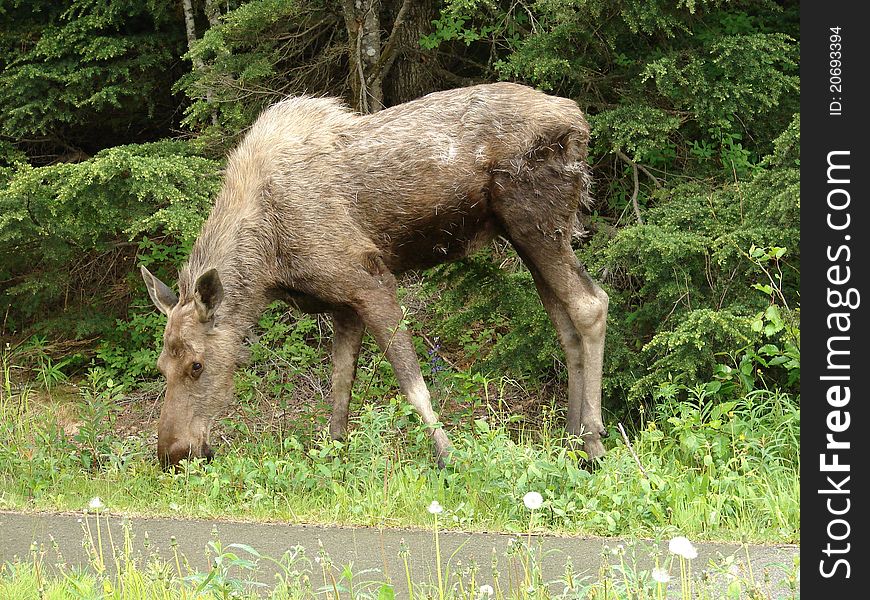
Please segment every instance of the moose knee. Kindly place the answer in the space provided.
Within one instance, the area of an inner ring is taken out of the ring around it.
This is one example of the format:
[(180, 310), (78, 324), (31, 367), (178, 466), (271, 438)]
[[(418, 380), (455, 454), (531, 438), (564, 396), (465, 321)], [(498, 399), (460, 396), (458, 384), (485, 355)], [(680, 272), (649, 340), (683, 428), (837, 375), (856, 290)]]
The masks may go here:
[(576, 324), (582, 335), (594, 335), (599, 334), (603, 335), (608, 313), (609, 299), (608, 295), (602, 290), (596, 287), (593, 292), (585, 295), (576, 302), (575, 311), (577, 321)]

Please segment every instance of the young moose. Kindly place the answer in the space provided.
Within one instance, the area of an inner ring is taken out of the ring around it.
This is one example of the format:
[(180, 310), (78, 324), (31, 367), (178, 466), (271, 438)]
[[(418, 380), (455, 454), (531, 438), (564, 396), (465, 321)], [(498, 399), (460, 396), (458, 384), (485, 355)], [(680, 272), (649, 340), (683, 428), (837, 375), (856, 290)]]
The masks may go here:
[(401, 390), (430, 428), (439, 465), (450, 450), (450, 440), (438, 423), (396, 295), (396, 274), (464, 257), (500, 234), (510, 240), (533, 276), (540, 298), (559, 335), (569, 369), (567, 431), (584, 436), (584, 448), (591, 459), (602, 456), (601, 373), (608, 299), (577, 260), (570, 245), (577, 209), (588, 198), (589, 172), (586, 163), (589, 128), (576, 103), (515, 84), (499, 83), (441, 92), (370, 115), (357, 115), (334, 99), (301, 97), (287, 99), (265, 110), (229, 159), (222, 189), (179, 277), (179, 297), (143, 267), (142, 274), (152, 301), (168, 318), (158, 367), (168, 382), (158, 430), (158, 457), (165, 467), (189, 457), (212, 457), (208, 436), (214, 420), (233, 400), (233, 372), (246, 358), (245, 338), (269, 302), (280, 298), (307, 312), (330, 312), (334, 323), (331, 436), (340, 440), (346, 433), (349, 404), (364, 328), (372, 334), (394, 369)]

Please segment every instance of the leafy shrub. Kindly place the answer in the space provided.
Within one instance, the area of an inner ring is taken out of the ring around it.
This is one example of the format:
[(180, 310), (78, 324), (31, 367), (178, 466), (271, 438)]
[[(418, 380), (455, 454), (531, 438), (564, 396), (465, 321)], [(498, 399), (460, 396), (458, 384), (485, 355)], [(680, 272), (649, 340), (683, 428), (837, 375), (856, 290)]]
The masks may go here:
[(171, 83), (180, 74), (177, 58), (183, 48), (184, 30), (173, 3), (166, 0), (152, 0), (146, 3), (129, 0), (94, 1), (74, 0), (62, 3), (24, 1), (5, 4), (0, 19), (0, 133), (36, 154), (55, 153), (77, 156), (116, 144), (123, 144), (153, 133), (166, 125), (157, 115), (172, 108)]
[(84, 337), (106, 332), (114, 323), (111, 313), (123, 311), (136, 280), (134, 259), (138, 249), (145, 262), (165, 265), (188, 251), (160, 254), (167, 246), (189, 248), (218, 188), (219, 164), (196, 155), (186, 142), (166, 141), (152, 144), (121, 146), (103, 151), (85, 162), (36, 167), (19, 162), (0, 192), (0, 278), (7, 283), (0, 292), (0, 302), (11, 305), (7, 326), (10, 330), (23, 329), (28, 324), (40, 320), (42, 329), (55, 335), (64, 332), (71, 337)]

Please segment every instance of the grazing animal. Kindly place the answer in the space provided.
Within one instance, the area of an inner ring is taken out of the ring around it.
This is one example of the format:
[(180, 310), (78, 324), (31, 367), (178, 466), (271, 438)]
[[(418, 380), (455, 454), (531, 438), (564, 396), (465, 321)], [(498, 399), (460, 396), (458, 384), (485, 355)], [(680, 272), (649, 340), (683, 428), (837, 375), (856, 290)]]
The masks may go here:
[(222, 188), (178, 280), (179, 297), (143, 267), (141, 271), (153, 303), (168, 316), (158, 367), (168, 381), (158, 429), (158, 457), (165, 467), (189, 457), (212, 457), (208, 436), (214, 420), (233, 401), (233, 372), (246, 358), (244, 339), (269, 303), (280, 298), (307, 312), (331, 312), (334, 324), (331, 436), (340, 440), (346, 433), (349, 404), (364, 328), (371, 333), (393, 367), (402, 392), (429, 427), (440, 465), (452, 446), (432, 407), (410, 333), (402, 326), (403, 314), (396, 297), (396, 274), (460, 258), (479, 249), (497, 235), (507, 237), (530, 270), (541, 299), (563, 345), (569, 376), (567, 430), (585, 436), (585, 450), (592, 459), (604, 455), (601, 404), (601, 379), (608, 296), (591, 280), (570, 246), (578, 206), (587, 200), (590, 175), (586, 162), (589, 127), (576, 103), (508, 82), (440, 92), (369, 115), (357, 115), (334, 98), (290, 97), (265, 110), (229, 158)]

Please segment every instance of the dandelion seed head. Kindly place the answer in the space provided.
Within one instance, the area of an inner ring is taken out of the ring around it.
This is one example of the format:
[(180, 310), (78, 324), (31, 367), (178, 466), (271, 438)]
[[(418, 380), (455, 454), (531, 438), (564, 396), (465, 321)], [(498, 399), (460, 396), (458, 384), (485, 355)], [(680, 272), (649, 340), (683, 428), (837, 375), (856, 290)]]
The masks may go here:
[(440, 514), (443, 512), (443, 508), (437, 500), (433, 500), (427, 509), (429, 513), (434, 514)]
[(486, 584), (479, 587), (479, 593), (481, 597), (491, 597), (495, 594), (494, 589), (490, 584)]
[(678, 536), (671, 539), (669, 543), (669, 551), (683, 558), (690, 560), (697, 558), (698, 554), (697, 550), (693, 544), (685, 536)]
[(523, 502), (526, 508), (533, 511), (538, 509), (543, 505), (543, 500), (541, 494), (535, 491), (532, 491), (525, 494), (523, 498)]
[(652, 579), (658, 583), (664, 584), (668, 583), (671, 579), (670, 575), (665, 569), (658, 567), (652, 569)]

